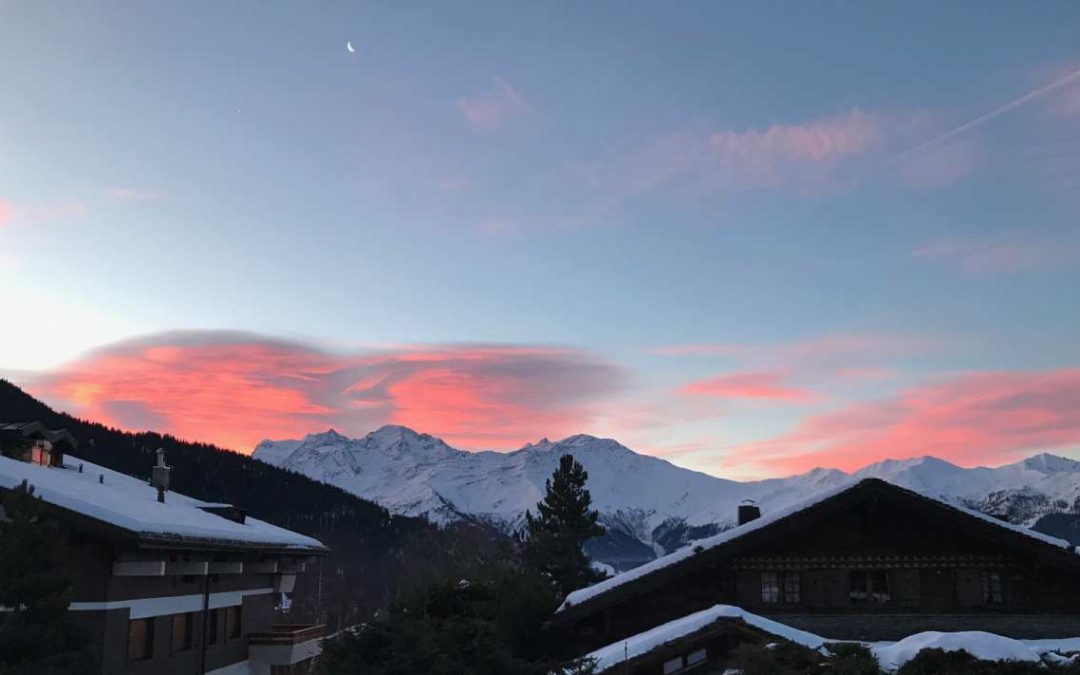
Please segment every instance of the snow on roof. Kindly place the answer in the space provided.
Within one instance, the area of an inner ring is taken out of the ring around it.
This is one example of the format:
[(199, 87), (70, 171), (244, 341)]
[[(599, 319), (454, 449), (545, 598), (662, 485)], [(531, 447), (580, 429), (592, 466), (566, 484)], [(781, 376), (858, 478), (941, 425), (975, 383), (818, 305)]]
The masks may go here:
[[(318, 540), (251, 518), (246, 518), (242, 524), (203, 510), (211, 504), (171, 491), (167, 492), (165, 503), (158, 502), (156, 489), (144, 481), (68, 455), (64, 467), (45, 467), (0, 456), (0, 488), (13, 488), (26, 481), (35, 488), (35, 494), (49, 504), (105, 522), (146, 538), (175, 538), (206, 543), (226, 543), (303, 551), (326, 550)], [(81, 474), (76, 468), (80, 465), (84, 468)]]
[(827, 641), (823, 638), (745, 611), (738, 607), (726, 605), (716, 605), (710, 608), (675, 620), (601, 648), (589, 654), (584, 658), (595, 660), (597, 673), (607, 669), (689, 635), (720, 619), (736, 619), (773, 635), (813, 649), (819, 648)]
[(881, 643), (870, 646), (883, 671), (893, 672), (915, 657), (923, 649), (940, 649), (944, 651), (966, 651), (977, 659), (987, 661), (1012, 661), (1041, 662), (1044, 650), (1019, 640), (981, 631), (947, 632), (930, 631), (916, 634), (894, 643)]
[[(1060, 654), (1080, 652), (1080, 638), (1066, 638), (1019, 640), (981, 631), (943, 632), (930, 631), (912, 635), (895, 642), (862, 643), (870, 649), (885, 672), (894, 672), (923, 650), (936, 648), (946, 651), (966, 651), (977, 659), (987, 661), (1015, 661), (1040, 662), (1047, 659), (1062, 660)], [(812, 649), (819, 649), (829, 643), (841, 643), (846, 641), (831, 640), (766, 618), (729, 605), (716, 605), (708, 609), (685, 616), (595, 650), (583, 658), (595, 660), (596, 671), (600, 673), (692, 634), (721, 619), (739, 620), (772, 635)]]
[[(865, 482), (879, 479), (864, 479), (857, 482), (845, 483), (779, 510), (764, 515), (752, 521), (712, 536), (691, 543), (673, 552), (593, 585), (570, 593), (557, 612), (570, 608), (625, 584), (675, 564), (680, 563), (706, 550), (712, 549), (773, 524), (852, 489)], [(1076, 553), (1070, 542), (1017, 525), (1012, 524), (987, 515), (943, 500), (934, 496), (895, 486), (899, 490), (910, 492), (983, 521)]]

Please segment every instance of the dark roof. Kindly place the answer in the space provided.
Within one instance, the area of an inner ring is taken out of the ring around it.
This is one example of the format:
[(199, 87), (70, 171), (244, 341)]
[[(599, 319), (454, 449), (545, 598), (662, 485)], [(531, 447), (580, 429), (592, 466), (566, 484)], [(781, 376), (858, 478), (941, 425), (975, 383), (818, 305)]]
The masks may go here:
[(782, 532), (796, 531), (808, 521), (841, 511), (869, 496), (883, 496), (903, 500), (905, 505), (932, 517), (964, 525), (972, 535), (1065, 564), (1080, 566), (1080, 557), (1069, 542), (1000, 520), (876, 478), (869, 478), (824, 493), (788, 508), (691, 544), (672, 553), (588, 587), (571, 593), (551, 621), (559, 623), (580, 618), (620, 600), (638, 595), (661, 586), (669, 581), (714, 563), (719, 559), (742, 552)]
[(36, 422), (8, 422), (0, 423), (0, 439), (7, 438), (24, 439), (28, 438), (32, 439), (37, 438), (47, 440), (54, 444), (67, 443), (72, 450), (77, 449), (78, 444), (74, 436), (65, 429), (53, 430), (47, 428), (43, 423)]

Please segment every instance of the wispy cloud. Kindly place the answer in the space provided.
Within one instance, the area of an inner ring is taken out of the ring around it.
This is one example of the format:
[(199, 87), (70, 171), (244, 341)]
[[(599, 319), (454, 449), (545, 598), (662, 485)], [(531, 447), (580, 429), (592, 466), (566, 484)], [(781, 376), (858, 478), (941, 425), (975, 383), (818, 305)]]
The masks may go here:
[(789, 402), (806, 402), (816, 398), (812, 392), (786, 384), (788, 375), (778, 372), (747, 372), (721, 375), (691, 382), (679, 388), (676, 392), (683, 395), (714, 397), (728, 399), (756, 399)]
[(589, 425), (599, 400), (622, 387), (622, 371), (589, 353), (564, 348), (491, 345), (405, 347), (350, 354), (333, 353), (310, 345), (247, 334), (212, 332), (188, 332), (156, 335), (107, 347), (41, 378), (32, 389), (49, 401), (73, 407), (72, 412), (127, 429), (153, 429), (248, 452), (260, 439), (295, 437), (330, 426), (359, 435), (383, 423), (399, 423), (439, 435), (462, 447), (505, 449), (548, 435), (577, 433)]
[(505, 80), (499, 77), (493, 77), (495, 89), (480, 95), (459, 99), (457, 105), (460, 112), (474, 129), (483, 130), (498, 128), (509, 119), (529, 112), (530, 107), (527, 101)]
[(139, 202), (154, 201), (166, 198), (167, 194), (161, 191), (149, 189), (139, 189), (128, 187), (114, 187), (107, 190), (106, 194), (109, 199), (115, 201)]
[(1080, 370), (1069, 368), (1045, 371), (998, 371), (967, 373), (909, 389), (889, 399), (851, 405), (840, 410), (806, 419), (791, 433), (736, 449), (741, 460), (776, 473), (801, 472), (819, 466), (853, 469), (876, 461), (929, 454), (965, 465), (1001, 463), (1014, 460), (1024, 452), (1065, 448), (1080, 444)]
[(62, 220), (82, 217), (88, 214), (90, 210), (86, 204), (78, 201), (60, 202), (16, 202), (0, 200), (0, 225), (19, 223), (31, 223), (56, 220)]
[(974, 275), (1004, 274), (1060, 266), (1080, 259), (1080, 246), (1075, 242), (1045, 238), (1031, 232), (1019, 231), (981, 237), (963, 237), (942, 239), (925, 244), (914, 251), (916, 257), (935, 260), (955, 267), (967, 274)]
[(650, 353), (663, 356), (684, 357), (724, 357), (745, 365), (760, 367), (782, 367), (787, 370), (833, 370), (845, 368), (863, 368), (873, 366), (883, 361), (936, 351), (948, 345), (952, 340), (916, 335), (880, 333), (834, 333), (788, 342), (768, 344), (727, 343), (723, 342), (667, 345), (651, 349)]
[(857, 110), (845, 114), (795, 124), (773, 125), (766, 128), (695, 133), (681, 132), (667, 135), (628, 160), (627, 179), (631, 191), (647, 191), (663, 187), (684, 186), (699, 190), (755, 190), (784, 187), (800, 190), (816, 190), (826, 185), (841, 162), (866, 154), (881, 142), (881, 123), (877, 117)]

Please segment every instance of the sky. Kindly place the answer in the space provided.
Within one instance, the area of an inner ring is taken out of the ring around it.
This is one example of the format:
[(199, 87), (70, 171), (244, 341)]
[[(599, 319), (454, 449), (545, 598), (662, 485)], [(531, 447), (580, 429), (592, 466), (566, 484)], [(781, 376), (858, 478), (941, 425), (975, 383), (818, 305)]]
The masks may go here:
[(154, 429), (248, 453), (261, 439), (295, 438), (331, 427), (354, 436), (388, 423), (407, 425), (467, 450), (510, 450), (541, 439), (588, 432), (715, 476), (753, 478), (931, 454), (965, 466), (1005, 464), (1041, 450), (1080, 458), (1080, 5), (1070, 2), (591, 2), (391, 3), (0, 1), (0, 374), (62, 410), (129, 430)]

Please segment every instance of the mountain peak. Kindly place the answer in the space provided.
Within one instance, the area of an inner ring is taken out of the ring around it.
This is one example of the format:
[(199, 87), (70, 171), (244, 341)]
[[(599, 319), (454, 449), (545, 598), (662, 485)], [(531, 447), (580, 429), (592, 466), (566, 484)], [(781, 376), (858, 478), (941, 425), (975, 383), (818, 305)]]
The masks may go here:
[(377, 428), (368, 435), (377, 436), (390, 436), (394, 435), (411, 438), (429, 437), (429, 435), (420, 433), (407, 426), (392, 424), (387, 424)]
[(1030, 457), (1022, 461), (1022, 464), (1025, 468), (1045, 473), (1074, 472), (1080, 470), (1080, 462), (1064, 457), (1044, 452)]
[(305, 442), (312, 442), (321, 443), (341, 441), (348, 441), (349, 439), (332, 428), (329, 428), (327, 431), (318, 433), (307, 434), (304, 439)]

